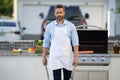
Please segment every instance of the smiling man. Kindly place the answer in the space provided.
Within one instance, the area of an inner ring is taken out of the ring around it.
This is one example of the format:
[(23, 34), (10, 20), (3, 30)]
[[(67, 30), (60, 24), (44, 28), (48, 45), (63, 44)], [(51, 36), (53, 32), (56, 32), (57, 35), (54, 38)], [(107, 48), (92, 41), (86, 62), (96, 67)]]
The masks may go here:
[[(54, 10), (54, 14), (56, 18), (57, 19), (53, 21), (47, 25), (44, 37), (43, 48), (43, 61), (42, 59), (43, 65), (47, 65), (47, 60), (46, 56), (48, 52), (49, 47), (50, 49), (49, 53), (50, 51), (49, 57), (48, 64), (51, 70), (53, 70), (53, 74), (54, 80), (62, 80), (61, 77), (61, 70), (63, 70), (63, 74), (64, 80), (69, 80), (71, 76), (72, 69), (72, 65), (74, 61), (74, 66), (77, 66), (78, 64), (78, 37), (76, 29), (74, 25), (75, 24), (73, 24), (65, 19), (64, 20), (65, 12), (65, 7), (62, 5), (56, 5)], [(74, 52), (72, 51), (72, 47), (73, 45)], [(73, 57), (73, 52), (74, 54), (75, 57)]]

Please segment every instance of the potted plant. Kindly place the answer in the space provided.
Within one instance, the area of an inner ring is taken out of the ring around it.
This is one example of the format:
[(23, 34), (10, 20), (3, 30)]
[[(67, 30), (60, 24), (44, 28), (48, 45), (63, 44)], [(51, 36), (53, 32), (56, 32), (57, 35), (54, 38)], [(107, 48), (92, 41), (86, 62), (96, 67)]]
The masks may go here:
[(37, 53), (42, 53), (42, 48), (43, 40), (35, 40), (36, 52)]

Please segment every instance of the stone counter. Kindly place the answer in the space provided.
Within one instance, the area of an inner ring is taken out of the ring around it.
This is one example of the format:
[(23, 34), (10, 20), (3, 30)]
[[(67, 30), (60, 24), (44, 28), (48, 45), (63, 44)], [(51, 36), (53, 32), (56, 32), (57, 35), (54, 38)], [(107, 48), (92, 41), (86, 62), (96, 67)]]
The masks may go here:
[(111, 59), (109, 67), (109, 80), (119, 80), (120, 78), (120, 54), (111, 54)]
[(0, 50), (0, 56), (41, 56), (41, 53), (28, 53), (27, 50), (23, 50), (23, 52), (21, 53), (14, 53), (10, 50)]
[[(23, 52), (21, 53), (14, 53), (10, 50), (0, 50), (0, 56), (41, 56), (42, 53), (28, 53), (27, 50), (23, 50)], [(109, 53), (110, 55), (110, 57), (120, 57), (120, 54), (117, 54)]]
[(111, 57), (120, 57), (120, 54), (110, 54)]
[[(27, 51), (25, 51), (22, 53), (12, 53), (12, 51), (8, 50), (9, 51), (0, 50), (0, 66), (1, 64), (0, 69), (0, 80), (42, 80), (40, 79), (45, 80), (47, 80), (47, 76), (46, 73), (45, 68), (42, 64), (42, 57), (40, 53), (36, 54), (32, 53), (27, 53)], [(109, 71), (109, 80), (119, 80), (120, 78), (119, 73), (120, 75), (120, 54), (110, 54), (111, 59), (110, 64), (108, 67)], [(49, 71), (51, 79), (49, 80), (52, 80), (52, 72)], [(97, 65), (96, 67), (98, 67)]]
[[(23, 56), (0, 56), (0, 80), (47, 80), (47, 76), (45, 66), (42, 65), (42, 56), (25, 56), (21, 55)], [(52, 72), (48, 69), (49, 70), (49, 74), (51, 79), (49, 80), (53, 80), (52, 77)]]

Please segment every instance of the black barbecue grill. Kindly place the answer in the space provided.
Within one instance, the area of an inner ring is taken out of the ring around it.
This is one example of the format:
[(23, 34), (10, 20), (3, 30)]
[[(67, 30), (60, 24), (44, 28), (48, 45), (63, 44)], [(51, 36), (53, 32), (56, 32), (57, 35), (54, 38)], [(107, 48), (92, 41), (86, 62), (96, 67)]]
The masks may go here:
[(78, 27), (77, 26), (77, 31), (79, 39), (79, 51), (92, 51), (95, 53), (91, 54), (87, 53), (89, 54), (79, 54), (79, 61), (81, 65), (108, 65), (110, 62), (110, 54), (108, 54), (108, 31), (104, 29), (98, 28), (100, 29), (81, 29)]
[(82, 51), (86, 51), (90, 50), (94, 51), (95, 54), (99, 53), (102, 54), (107, 54), (108, 46), (108, 34), (107, 30), (95, 30), (81, 29), (77, 29), (79, 40), (79, 50)]
[[(77, 28), (77, 30), (79, 38), (79, 50), (82, 51), (78, 53), (80, 53), (79, 56), (79, 65), (75, 71), (73, 78), (73, 80), (99, 80), (97, 79), (102, 80), (108, 80), (109, 78), (108, 74), (109, 70), (110, 58), (110, 53), (109, 55), (107, 51), (108, 45), (108, 35), (107, 30), (99, 28), (100, 29), (83, 29)], [(81, 53), (81, 52), (85, 52), (83, 51), (92, 51), (95, 53)]]

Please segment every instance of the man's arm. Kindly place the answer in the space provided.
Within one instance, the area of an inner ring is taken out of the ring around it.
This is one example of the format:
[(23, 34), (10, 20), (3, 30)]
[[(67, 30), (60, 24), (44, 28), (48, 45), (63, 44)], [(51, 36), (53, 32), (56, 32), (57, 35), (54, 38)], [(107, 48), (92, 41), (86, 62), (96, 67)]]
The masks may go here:
[(42, 54), (43, 58), (43, 62), (42, 60), (43, 65), (47, 65), (47, 57), (46, 57), (48, 52), (48, 48), (47, 47), (43, 47), (43, 53)]
[(79, 62), (78, 60), (78, 56), (79, 46), (79, 41), (77, 31), (74, 25), (73, 24), (71, 36), (72, 44), (74, 51), (74, 65), (77, 66)]
[(78, 57), (78, 46), (73, 46), (74, 48), (74, 65), (77, 66), (79, 62)]
[(43, 65), (47, 65), (47, 56), (46, 58), (50, 44), (50, 36), (49, 27), (47, 25), (46, 30), (44, 35), (43, 48), (43, 54), (42, 52), (43, 60), (42, 61)]

